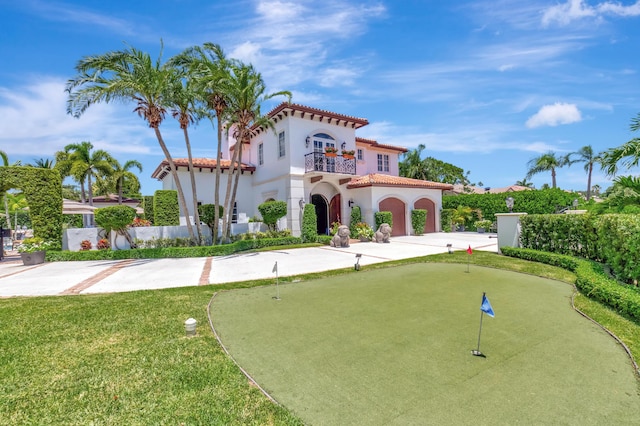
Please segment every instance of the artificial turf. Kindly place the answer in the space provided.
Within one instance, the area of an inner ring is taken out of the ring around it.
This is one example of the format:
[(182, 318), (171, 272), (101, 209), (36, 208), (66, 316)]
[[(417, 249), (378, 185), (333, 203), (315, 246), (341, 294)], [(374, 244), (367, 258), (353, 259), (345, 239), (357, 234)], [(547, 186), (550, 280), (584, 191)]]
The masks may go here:
[[(468, 274), (466, 265), (416, 264), (336, 276), (280, 286), (281, 301), (272, 299), (276, 292), (274, 286), (219, 292), (212, 305), (213, 325), (233, 357), (272, 396), (310, 424), (636, 424), (640, 418), (640, 386), (626, 355), (610, 336), (572, 310), (570, 300), (573, 288), (565, 283), (507, 271), (472, 266)], [(476, 349), (482, 292), (486, 291), (497, 317), (484, 317), (480, 349), (487, 358), (473, 357), (469, 351)]]

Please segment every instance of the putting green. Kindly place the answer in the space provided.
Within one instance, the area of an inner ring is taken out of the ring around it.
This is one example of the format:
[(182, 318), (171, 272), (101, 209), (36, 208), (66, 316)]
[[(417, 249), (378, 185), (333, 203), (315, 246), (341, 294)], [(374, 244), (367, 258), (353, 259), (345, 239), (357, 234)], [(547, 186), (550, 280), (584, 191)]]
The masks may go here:
[[(625, 352), (606, 333), (570, 308), (571, 287), (564, 283), (516, 273), (474, 266), (444, 264), (414, 264), (279, 286), (281, 300), (274, 300), (275, 286), (228, 291), (217, 295), (212, 305), (213, 324), (222, 341), (236, 361), (277, 400), (311, 424), (569, 424), (637, 424), (640, 420), (640, 386)], [(480, 348), (487, 358), (473, 357), (470, 352), (477, 344), (482, 292), (486, 292), (496, 314), (495, 318), (484, 316)]]

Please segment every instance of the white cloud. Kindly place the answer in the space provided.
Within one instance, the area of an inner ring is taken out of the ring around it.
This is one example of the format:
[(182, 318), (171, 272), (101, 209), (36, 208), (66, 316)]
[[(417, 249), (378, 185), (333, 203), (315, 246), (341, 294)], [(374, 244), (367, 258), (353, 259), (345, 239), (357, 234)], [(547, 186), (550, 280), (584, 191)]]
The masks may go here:
[(549, 7), (543, 12), (542, 23), (544, 27), (554, 23), (561, 25), (566, 25), (574, 21), (586, 18), (602, 19), (606, 15), (611, 15), (627, 17), (630, 16), (640, 16), (640, 0), (630, 5), (623, 5), (618, 2), (605, 1), (592, 7), (583, 0), (567, 0), (567, 2)]
[(529, 128), (534, 128), (544, 126), (555, 126), (563, 124), (568, 124), (581, 121), (582, 119), (581, 113), (575, 104), (559, 103), (554, 103), (556, 104), (542, 106), (539, 111), (527, 120), (526, 125)]
[(0, 147), (9, 154), (14, 155), (52, 156), (57, 150), (62, 150), (65, 145), (82, 141), (91, 141), (97, 149), (105, 149), (114, 154), (148, 154), (152, 151), (149, 146), (153, 140), (153, 134), (132, 111), (132, 106), (98, 104), (93, 106), (79, 119), (66, 114), (66, 103), (65, 82), (61, 79), (39, 76), (23, 86), (12, 88), (0, 87), (0, 126), (3, 130), (0, 134)]

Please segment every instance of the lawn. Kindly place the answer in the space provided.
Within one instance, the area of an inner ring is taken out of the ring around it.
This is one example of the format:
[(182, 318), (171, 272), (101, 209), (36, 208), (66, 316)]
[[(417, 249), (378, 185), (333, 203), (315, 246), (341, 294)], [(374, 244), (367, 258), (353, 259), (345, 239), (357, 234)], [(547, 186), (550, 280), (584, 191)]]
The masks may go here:
[[(298, 279), (303, 282), (281, 285), (282, 301), (272, 304), (274, 289), (272, 280), (232, 284), (101, 295), (0, 299), (0, 424), (77, 425), (220, 424), (277, 424), (330, 423), (333, 413), (323, 406), (312, 422), (309, 412), (294, 405), (276, 406), (251, 385), (220, 347), (207, 324), (206, 306), (215, 290), (259, 286), (249, 292), (248, 302), (253, 297), (279, 309), (293, 303), (291, 291), (303, 291), (306, 285), (322, 288), (316, 299), (328, 309), (345, 303), (340, 286), (329, 282), (334, 279), (356, 282), (394, 270), (379, 264), (365, 267), (362, 272), (339, 271), (282, 279), (281, 283)], [(526, 399), (522, 412), (548, 410), (540, 394), (558, 396), (551, 404), (552, 408), (566, 403), (566, 411), (558, 417), (560, 423), (594, 424), (619, 407), (606, 421), (622, 424), (638, 411), (637, 383), (628, 359), (620, 358), (621, 349), (569, 309), (570, 285), (549, 281), (559, 300), (541, 309), (531, 302), (540, 284), (536, 281), (526, 288), (521, 302), (527, 310), (539, 310), (533, 325), (519, 322), (522, 334), (506, 335), (502, 326), (512, 313), (511, 300), (491, 286), (474, 289), (470, 298), (454, 308), (454, 314), (462, 319), (459, 330), (450, 329), (447, 352), (459, 371), (449, 378), (428, 366), (442, 351), (414, 349), (406, 331), (388, 335), (369, 352), (352, 358), (353, 363), (384, 362), (388, 382), (378, 385), (391, 386), (384, 393), (390, 398), (413, 389), (409, 402), (391, 406), (391, 399), (382, 404), (400, 415), (390, 423), (418, 418), (422, 404), (437, 409), (440, 403), (451, 412), (462, 411), (478, 424), (507, 422), (499, 415), (505, 408), (479, 404), (490, 394), (501, 393), (500, 404), (508, 406), (511, 399)], [(612, 358), (595, 366), (588, 356), (563, 349), (554, 358), (566, 380), (560, 389), (550, 388), (545, 376), (532, 396), (512, 394), (514, 386), (534, 373), (533, 366), (546, 371), (552, 367), (538, 362), (546, 356), (544, 328), (559, 331), (568, 345), (577, 345), (585, 331), (603, 346), (594, 353), (587, 345), (588, 355), (611, 350)], [(470, 274), (463, 273), (467, 265), (457, 265), (465, 286), (479, 286), (480, 270), (473, 262), (571, 281), (572, 274), (557, 268), (479, 252), (473, 254)], [(343, 340), (335, 340), (348, 320), (343, 310), (333, 320), (335, 336), (311, 335), (313, 347), (296, 349), (301, 354), (324, 363), (338, 361)], [(640, 349), (640, 327), (581, 297), (581, 308), (599, 319), (621, 336), (638, 357)], [(371, 375), (379, 372), (362, 370), (362, 374), (350, 378), (360, 385), (352, 395), (334, 385), (345, 412), (353, 403), (371, 400), (371, 410), (378, 390), (372, 384)], [(412, 321), (423, 321), (426, 313), (432, 314), (432, 322), (423, 330), (424, 343), (432, 330), (451, 322), (444, 304), (417, 298)], [(496, 313), (496, 318), (485, 318), (481, 348), (487, 359), (474, 358), (467, 352), (476, 345), (481, 290), (487, 291)], [(324, 382), (341, 379), (330, 367), (314, 377), (306, 375), (306, 388), (292, 398), (304, 399)], [(378, 339), (387, 323), (380, 319), (381, 311), (371, 313), (367, 333), (352, 337), (354, 344)], [(398, 299), (413, 304), (408, 294), (399, 298), (397, 288), (402, 282), (396, 274), (391, 281), (391, 292), (369, 302), (383, 308)], [(530, 352), (507, 357), (499, 351), (504, 339), (536, 343)], [(307, 362), (303, 356), (296, 357), (294, 365), (274, 355), (268, 362), (274, 369), (297, 368), (296, 361)], [(184, 321), (191, 316), (198, 320), (198, 337), (184, 338)], [(465, 252), (452, 255), (432, 256), (419, 261), (466, 262)], [(392, 383), (397, 372), (414, 369), (421, 374), (408, 381)], [(602, 402), (584, 394), (602, 379)], [(568, 315), (568, 324), (545, 321), (545, 317), (554, 318), (556, 309)], [(469, 398), (460, 407), (450, 389), (459, 387)], [(279, 337), (292, 325), (282, 320), (274, 330)], [(579, 323), (577, 336), (562, 334), (566, 327)], [(615, 389), (608, 393), (610, 376), (621, 379)], [(418, 423), (441, 423), (446, 419), (431, 416)], [(435, 277), (418, 274), (417, 282), (436, 282)], [(527, 360), (525, 369), (514, 369), (513, 360)], [(518, 285), (534, 277), (516, 274)], [(415, 259), (391, 263), (411, 267)], [(479, 374), (459, 383), (476, 367)], [(424, 365), (410, 365), (413, 357), (424, 361)], [(576, 406), (574, 392), (586, 399)], [(254, 315), (247, 304), (242, 311), (249, 316)], [(297, 329), (315, 325), (302, 321)], [(244, 340), (253, 339), (249, 327)], [(442, 395), (432, 395), (437, 385)], [(624, 401), (633, 401), (632, 407), (623, 406)], [(269, 382), (259, 382), (273, 391)], [(358, 423), (367, 418), (364, 412)]]

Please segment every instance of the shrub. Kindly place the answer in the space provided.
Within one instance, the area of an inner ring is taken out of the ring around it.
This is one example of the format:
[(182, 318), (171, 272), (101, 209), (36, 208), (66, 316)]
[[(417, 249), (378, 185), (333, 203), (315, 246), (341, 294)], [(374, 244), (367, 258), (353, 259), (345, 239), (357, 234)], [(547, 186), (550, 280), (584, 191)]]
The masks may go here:
[[(213, 231), (215, 223), (215, 204), (203, 204), (198, 207), (199, 212), (199, 216), (202, 222), (204, 223)], [(218, 219), (222, 218), (224, 209), (223, 206), (218, 206)]]
[(129, 226), (134, 227), (147, 227), (151, 226), (151, 222), (150, 221), (139, 217), (135, 217), (132, 222)]
[(100, 239), (97, 244), (97, 249), (100, 250), (106, 250), (110, 249), (110, 244), (108, 240), (106, 239)]
[(135, 209), (131, 207), (123, 205), (118, 205), (95, 209), (94, 214), (96, 224), (102, 228), (108, 233), (114, 230), (118, 232), (122, 232), (126, 230), (128, 226), (132, 223), (136, 215)]
[(359, 238), (365, 238), (369, 240), (371, 240), (372, 239), (374, 235), (374, 231), (367, 223), (363, 222), (358, 222), (354, 227), (355, 231), (353, 235)]
[(34, 253), (32, 252), (47, 250), (56, 248), (56, 243), (51, 241), (46, 241), (39, 237), (25, 238), (23, 242), (18, 248), (19, 253)]
[(154, 214), (154, 210), (153, 206), (154, 202), (154, 197), (152, 196), (144, 196), (142, 201), (142, 205), (144, 212), (144, 219), (148, 220), (153, 226)]
[(415, 235), (421, 235), (423, 234), (426, 223), (427, 214), (427, 210), (421, 209), (415, 209), (411, 211), (411, 218), (412, 228)]
[(80, 245), (80, 250), (84, 251), (91, 250), (93, 246), (90, 240), (83, 240)]
[(351, 235), (355, 235), (357, 234), (356, 229), (356, 225), (362, 222), (362, 217), (361, 210), (359, 206), (353, 206), (351, 210), (350, 219), (350, 227)]
[(154, 218), (153, 222), (155, 226), (178, 226), (180, 222), (180, 214), (177, 191), (173, 190), (159, 190), (155, 192), (154, 199), (154, 205), (153, 209), (154, 213)]
[(341, 225), (342, 224), (338, 221), (331, 223), (330, 235), (333, 236), (337, 233), (338, 229)]
[(484, 219), (474, 222), (474, 226), (477, 228), (488, 229), (492, 226), (492, 221), (487, 219)]
[(277, 221), (282, 217), (286, 216), (287, 212), (287, 203), (284, 201), (267, 201), (267, 202), (260, 204), (258, 208), (264, 220), (264, 222), (270, 230), (275, 230), (277, 225)]
[(375, 230), (379, 229), (379, 228), (382, 223), (386, 223), (393, 227), (393, 221), (392, 212), (388, 211), (379, 211), (381, 212), (376, 212), (374, 216), (375, 218)]
[(441, 212), (440, 220), (442, 232), (450, 232), (452, 231), (453, 223), (453, 214), (454, 210), (452, 209), (443, 209)]
[(302, 233), (301, 237), (303, 242), (315, 242), (317, 239), (317, 223), (316, 206), (313, 204), (309, 203), (304, 206), (303, 214)]

